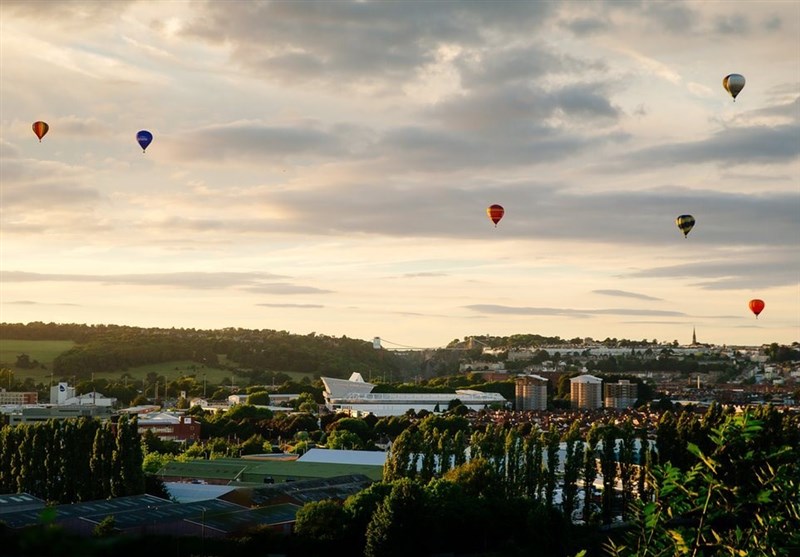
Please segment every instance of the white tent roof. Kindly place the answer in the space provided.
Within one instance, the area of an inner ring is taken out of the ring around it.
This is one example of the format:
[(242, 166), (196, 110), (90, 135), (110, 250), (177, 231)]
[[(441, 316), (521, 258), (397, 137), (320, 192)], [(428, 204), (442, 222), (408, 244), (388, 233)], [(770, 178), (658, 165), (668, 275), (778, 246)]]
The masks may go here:
[(380, 451), (347, 450), (327, 449), (312, 448), (296, 460), (299, 462), (315, 462), (333, 464), (374, 465), (379, 466), (383, 466), (386, 460), (387, 453)]

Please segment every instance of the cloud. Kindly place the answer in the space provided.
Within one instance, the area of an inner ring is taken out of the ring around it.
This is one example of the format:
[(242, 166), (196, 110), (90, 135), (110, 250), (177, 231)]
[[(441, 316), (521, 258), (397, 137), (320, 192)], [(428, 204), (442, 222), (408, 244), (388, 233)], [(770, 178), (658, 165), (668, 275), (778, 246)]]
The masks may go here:
[(272, 125), (257, 121), (240, 121), (227, 124), (197, 129), (175, 137), (168, 149), (175, 153), (178, 158), (202, 161), (216, 162), (228, 159), (237, 159), (262, 161), (282, 161), (289, 157), (304, 157), (327, 158), (347, 156), (352, 147), (348, 140), (352, 135), (359, 139), (357, 130), (343, 126), (324, 129), (310, 121), (302, 121), (280, 126)]
[(665, 144), (636, 151), (622, 158), (633, 168), (671, 166), (678, 164), (699, 164), (709, 162), (722, 163), (733, 166), (747, 164), (763, 164), (792, 161), (800, 155), (800, 124), (772, 126), (756, 126), (726, 129), (715, 133), (709, 138), (697, 141)]
[(620, 290), (593, 290), (592, 293), (608, 296), (628, 298), (650, 301), (661, 301), (661, 299), (654, 297), (637, 293)]
[(290, 308), (307, 309), (324, 308), (325, 306), (317, 304), (298, 304), (276, 303), (260, 303), (256, 306), (279, 308)]
[(137, 0), (116, 0), (112, 2), (100, 2), (93, 0), (54, 0), (40, 1), (18, 0), (3, 0), (3, 17), (14, 16), (33, 19), (37, 21), (49, 21), (56, 22), (61, 25), (86, 25), (94, 23), (113, 21), (120, 17)]
[(694, 286), (706, 290), (765, 290), (772, 287), (793, 286), (800, 284), (800, 248), (797, 244), (798, 234), (795, 238), (795, 248), (786, 251), (746, 252), (722, 259), (713, 258), (684, 264), (656, 267), (628, 273), (622, 276), (637, 278), (682, 278), (695, 280)]
[(504, 2), (487, 5), (480, 3), (459, 3), (339, 2), (310, 1), (301, 3), (283, 2), (267, 2), (247, 5), (247, 9), (231, 10), (215, 1), (196, 5), (196, 17), (186, 25), (184, 32), (190, 36), (231, 46), (231, 60), (263, 78), (288, 82), (306, 81), (327, 82), (341, 88), (357, 83), (379, 83), (410, 80), (420, 70), (435, 61), (440, 45), (474, 46), (502, 33), (529, 33), (543, 25), (553, 8), (549, 3)]
[(242, 287), (246, 288), (258, 288), (265, 281), (283, 277), (269, 273), (245, 272), (187, 272), (136, 274), (118, 274), (112, 275), (36, 273), (20, 271), (0, 271), (0, 282), (65, 282), (94, 283), (110, 285), (163, 286), (196, 289), (218, 289)]
[(80, 304), (68, 303), (46, 303), (27, 300), (20, 300), (18, 301), (3, 302), (3, 303), (11, 305), (36, 306), (67, 306), (80, 307)]
[(307, 294), (327, 294), (334, 291), (313, 287), (296, 285), (287, 283), (265, 283), (255, 286), (250, 286), (243, 289), (249, 292), (264, 294), (279, 294), (284, 295)]
[(521, 307), (486, 304), (472, 304), (464, 307), (480, 313), (489, 314), (535, 316), (558, 316), (578, 318), (588, 318), (601, 315), (640, 316), (686, 317), (685, 313), (681, 312), (662, 310), (615, 308), (616, 309), (580, 309), (533, 307)]

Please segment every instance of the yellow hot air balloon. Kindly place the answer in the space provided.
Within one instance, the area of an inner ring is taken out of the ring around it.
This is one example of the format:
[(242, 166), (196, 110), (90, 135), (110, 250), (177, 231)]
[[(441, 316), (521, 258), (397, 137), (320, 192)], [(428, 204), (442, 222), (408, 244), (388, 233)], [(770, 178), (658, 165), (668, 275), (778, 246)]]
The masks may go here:
[(686, 238), (693, 227), (695, 223), (695, 218), (691, 215), (681, 215), (676, 218), (676, 224), (683, 233)]
[(728, 74), (723, 80), (723, 86), (728, 93), (732, 96), (735, 102), (737, 96), (745, 86), (745, 80), (744, 76), (737, 74)]

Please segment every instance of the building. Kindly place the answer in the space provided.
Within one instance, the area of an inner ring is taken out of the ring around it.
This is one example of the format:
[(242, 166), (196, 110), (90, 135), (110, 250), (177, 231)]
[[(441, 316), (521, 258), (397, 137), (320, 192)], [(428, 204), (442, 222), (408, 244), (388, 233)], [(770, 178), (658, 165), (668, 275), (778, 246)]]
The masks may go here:
[(75, 388), (64, 382), (60, 382), (50, 388), (50, 404), (62, 406), (79, 406), (86, 405), (111, 407), (116, 403), (116, 399), (106, 397), (102, 394), (97, 392), (93, 392), (80, 395), (76, 395)]
[(8, 415), (9, 425), (13, 425), (43, 422), (53, 419), (62, 419), (86, 417), (91, 419), (95, 418), (103, 420), (109, 420), (112, 416), (112, 412), (109, 407), (101, 406), (88, 406), (90, 405), (76, 406), (29, 406), (14, 408)]
[(50, 387), (50, 403), (54, 405), (60, 405), (65, 404), (67, 399), (75, 397), (75, 388), (70, 386), (65, 382), (60, 382), (56, 385)]
[(371, 393), (375, 385), (364, 381), (360, 373), (353, 373), (349, 380), (325, 377), (321, 377), (325, 388), (323, 394), (326, 406), (332, 412), (346, 412), (357, 415), (372, 414), (379, 417), (404, 415), (409, 410), (445, 411), (452, 400), (458, 400), (471, 410), (479, 410), (492, 405), (507, 406), (507, 401), (501, 394), (468, 390), (457, 390), (453, 393)]
[(178, 442), (195, 441), (199, 440), (200, 436), (200, 423), (190, 416), (185, 416), (179, 413), (167, 412), (154, 412), (139, 415), (137, 420), (138, 432), (141, 434), (148, 430), (152, 431), (159, 439), (166, 441), (174, 441)]
[(0, 392), (0, 405), (33, 405), (38, 403), (38, 392), (13, 392), (2, 389)]
[(621, 378), (617, 383), (606, 383), (604, 387), (604, 405), (608, 408), (624, 409), (633, 407), (638, 398), (638, 384)]
[(571, 407), (581, 409), (595, 409), (602, 408), (603, 403), (602, 396), (602, 379), (588, 374), (584, 374), (570, 379), (570, 389)]
[(517, 376), (515, 382), (516, 410), (547, 410), (547, 388), (549, 380), (537, 375), (526, 374)]

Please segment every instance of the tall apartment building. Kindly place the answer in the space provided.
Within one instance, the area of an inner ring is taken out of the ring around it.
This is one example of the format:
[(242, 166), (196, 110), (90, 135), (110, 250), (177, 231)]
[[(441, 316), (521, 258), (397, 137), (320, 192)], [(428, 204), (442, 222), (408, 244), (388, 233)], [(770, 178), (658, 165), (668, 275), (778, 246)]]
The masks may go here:
[(538, 375), (518, 375), (515, 380), (515, 386), (516, 410), (547, 410), (547, 392), (548, 380)]
[(608, 408), (615, 408), (620, 409), (629, 408), (633, 406), (638, 398), (638, 384), (630, 382), (629, 380), (622, 379), (615, 383), (606, 383), (604, 387), (604, 405)]
[(602, 379), (588, 374), (584, 374), (570, 379), (570, 391), (571, 405), (573, 408), (586, 409), (593, 409), (602, 408), (603, 401), (602, 396)]

